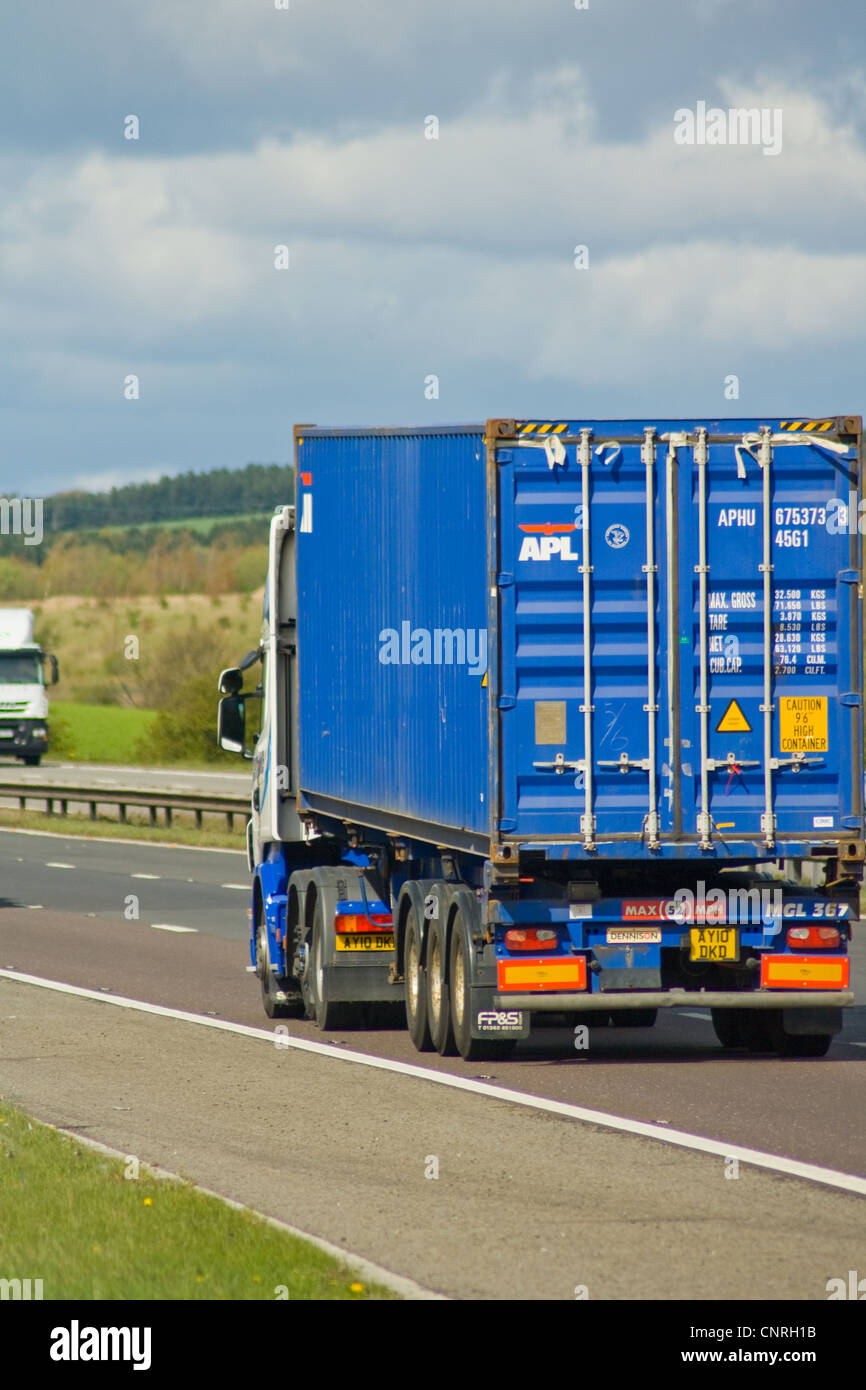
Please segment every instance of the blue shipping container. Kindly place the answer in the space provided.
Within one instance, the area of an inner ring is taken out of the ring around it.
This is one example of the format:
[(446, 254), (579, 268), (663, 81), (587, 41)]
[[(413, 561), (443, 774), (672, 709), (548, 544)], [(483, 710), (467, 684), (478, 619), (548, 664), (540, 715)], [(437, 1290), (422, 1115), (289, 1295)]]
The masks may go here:
[(856, 417), (786, 420), (489, 421), (482, 425), (394, 430), (299, 429), (296, 433), (299, 767), (301, 809), (505, 861), (520, 849), (568, 859), (692, 856), (716, 860), (809, 855), (813, 848), (844, 843), (843, 858), (862, 854), (863, 820), (860, 420)]

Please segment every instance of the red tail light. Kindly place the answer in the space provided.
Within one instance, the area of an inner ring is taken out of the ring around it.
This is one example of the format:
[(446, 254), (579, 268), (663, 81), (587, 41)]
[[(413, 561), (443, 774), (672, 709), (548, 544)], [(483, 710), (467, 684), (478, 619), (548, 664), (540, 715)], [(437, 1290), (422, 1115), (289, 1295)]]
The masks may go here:
[(796, 942), (799, 950), (803, 947), (814, 948), (837, 948), (840, 944), (840, 931), (835, 927), (813, 925), (790, 928), (787, 934), (789, 942)]
[(509, 929), (505, 935), (505, 945), (509, 951), (517, 952), (521, 951), (534, 952), (557, 949), (558, 944), (558, 934), (555, 930), (531, 928)]
[(388, 932), (393, 932), (393, 920), (391, 914), (371, 914), (369, 918), (361, 914), (336, 914), (335, 919), (335, 932), (340, 933), (368, 933), (377, 931)]

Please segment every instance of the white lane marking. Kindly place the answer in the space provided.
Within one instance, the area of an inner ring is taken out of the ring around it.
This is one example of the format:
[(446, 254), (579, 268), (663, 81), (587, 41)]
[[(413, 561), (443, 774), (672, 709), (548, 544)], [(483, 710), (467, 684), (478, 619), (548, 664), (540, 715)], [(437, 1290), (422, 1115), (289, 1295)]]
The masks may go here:
[[(429, 1069), (418, 1065), (337, 1048), (287, 1034), (281, 1037), (282, 1046), (409, 1077), (532, 1109), (555, 1114), (609, 1129), (652, 1139), (679, 1147), (725, 1158), (735, 1157), (744, 1163), (866, 1196), (866, 1178), (773, 1154), (595, 1110)], [(0, 968), (0, 977), (99, 1002), (264, 1041), (273, 1047), (275, 1035), (272, 1031), (192, 1013)]]
[(156, 880), (161, 879), (161, 875), (142, 873), (135, 873), (130, 876), (135, 879)]
[(30, 904), (26, 906), (31, 910), (41, 910), (43, 905), (39, 904)]
[(57, 862), (46, 862), (45, 867), (57, 869), (67, 869), (69, 870), (77, 868), (75, 865), (68, 863), (56, 861)]
[[(450, 1301), (447, 1296), (426, 1289), (412, 1280), (391, 1271), (322, 1238), (270, 1216), (265, 1215), (252, 1208), (205, 1187), (189, 1183), (179, 1175), (162, 1167), (141, 1162), (140, 1167), (158, 1180), (183, 1182), (187, 1187), (209, 1197), (217, 1199), (234, 1210), (252, 1212), (269, 1225), (312, 1244), (363, 1274), (369, 1282), (383, 1284), (408, 1299), (431, 1301)], [(128, 1162), (128, 1155), (101, 1142), (73, 1131), (37, 1119), (38, 1124), (73, 1139), (76, 1143), (123, 1162)], [(130, 1110), (132, 1107), (112, 1107), (113, 1110)]]
[(153, 929), (175, 933), (197, 933), (198, 929), (188, 927), (188, 926), (169, 924), (149, 924)]
[(706, 1022), (712, 1022), (711, 1017), (707, 1014), (699, 1013), (694, 1011), (684, 1010), (672, 1010), (681, 1017), (686, 1017)]
[[(851, 1041), (847, 1044), (850, 1045), (860, 1047), (866, 1047), (866, 1042), (860, 1041)], [(844, 1039), (840, 1039), (840, 1041), (844, 1041)]]
[(252, 889), (250, 884), (224, 883), (219, 886), (225, 889), (232, 889), (248, 892)]
[(60, 838), (68, 842), (86, 843), (92, 845), (134, 845), (158, 851), (165, 850), (187, 850), (194, 852), (217, 854), (235, 854), (246, 859), (246, 851), (206, 846), (184, 845), (169, 841), (142, 841), (132, 838), (115, 836), (73, 835), (68, 832), (51, 832), (14, 827), (0, 827), (0, 834), (40, 836), (47, 838)]
[[(161, 771), (137, 767), (133, 765), (106, 765), (75, 763), (57, 763), (57, 767), (65, 770), (76, 771), (109, 771), (121, 778), (119, 782), (115, 780), (111, 785), (127, 786), (127, 780), (120, 776), (124, 773), (131, 772), (143, 777), (145, 781), (155, 777), (168, 777), (183, 778), (183, 769)], [(250, 778), (242, 774), (197, 772), (189, 771), (187, 782), (177, 783), (185, 789), (189, 787), (189, 780), (203, 778), (223, 780), (245, 789), (249, 787)], [(149, 788), (137, 788), (142, 791)]]

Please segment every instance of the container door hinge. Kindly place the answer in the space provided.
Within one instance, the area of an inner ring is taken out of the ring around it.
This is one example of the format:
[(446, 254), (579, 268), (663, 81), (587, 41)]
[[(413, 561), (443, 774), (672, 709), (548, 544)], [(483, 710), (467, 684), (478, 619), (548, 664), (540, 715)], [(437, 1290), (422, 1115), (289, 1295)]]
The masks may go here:
[(513, 832), (516, 828), (516, 821), (508, 818), (504, 818), (497, 821), (497, 830), (500, 832)]
[(837, 573), (837, 580), (842, 583), (853, 584), (858, 582), (860, 577), (858, 571), (854, 569), (845, 569)]
[(516, 706), (516, 696), (502, 695), (498, 698), (497, 705), (500, 710), (505, 710), (513, 708)]
[(501, 572), (497, 574), (497, 580), (496, 580), (498, 587), (505, 588), (514, 585), (515, 581), (514, 575), (509, 572)]
[(697, 822), (697, 830), (700, 837), (700, 848), (705, 850), (712, 848), (712, 821), (709, 812), (703, 811), (698, 815)]
[(843, 828), (858, 830), (862, 830), (863, 823), (862, 818), (853, 816), (845, 816), (841, 818), (841, 824)]
[(859, 707), (862, 702), (861, 695), (857, 692), (848, 692), (840, 696), (840, 703), (845, 706), (852, 707)]

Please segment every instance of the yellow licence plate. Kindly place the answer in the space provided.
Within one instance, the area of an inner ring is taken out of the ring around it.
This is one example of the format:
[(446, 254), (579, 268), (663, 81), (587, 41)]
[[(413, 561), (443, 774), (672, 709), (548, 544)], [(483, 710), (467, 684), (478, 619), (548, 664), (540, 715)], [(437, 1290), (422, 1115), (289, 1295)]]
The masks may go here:
[(381, 951), (394, 949), (393, 934), (389, 933), (367, 933), (337, 934), (335, 938), (337, 951)]
[(737, 929), (729, 927), (692, 927), (690, 931), (690, 961), (737, 961), (739, 957)]

